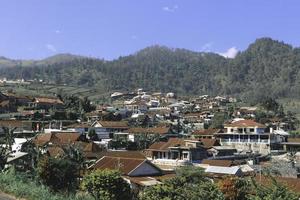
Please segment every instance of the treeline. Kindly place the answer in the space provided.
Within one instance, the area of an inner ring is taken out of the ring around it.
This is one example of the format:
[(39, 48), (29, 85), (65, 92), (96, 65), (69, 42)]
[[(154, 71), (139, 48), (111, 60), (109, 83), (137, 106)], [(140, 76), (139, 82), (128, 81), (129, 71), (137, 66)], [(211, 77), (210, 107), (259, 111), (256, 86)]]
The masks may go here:
[(0, 69), (1, 76), (13, 79), (21, 78), (28, 79), (42, 79), (46, 81), (61, 84), (67, 84), (101, 88), (104, 92), (116, 90), (125, 91), (135, 89), (141, 87), (147, 90), (167, 92), (172, 91), (182, 95), (199, 95), (203, 94), (220, 95), (237, 95), (251, 102), (260, 102), (269, 97), (276, 98), (287, 97), (300, 98), (300, 48), (295, 48), (282, 42), (276, 41), (269, 38), (258, 39), (246, 50), (238, 54), (236, 58), (232, 59), (226, 59), (214, 53), (199, 53), (190, 51), (183, 49), (172, 49), (160, 46), (154, 46), (146, 48), (132, 55), (123, 57), (112, 61), (106, 61), (97, 59), (81, 57), (77, 57), (66, 59), (62, 56), (55, 57), (55, 62), (51, 62), (51, 59), (47, 59), (47, 62), (40, 62), (31, 66), (24, 67), (20, 64), (14, 67), (4, 68)]

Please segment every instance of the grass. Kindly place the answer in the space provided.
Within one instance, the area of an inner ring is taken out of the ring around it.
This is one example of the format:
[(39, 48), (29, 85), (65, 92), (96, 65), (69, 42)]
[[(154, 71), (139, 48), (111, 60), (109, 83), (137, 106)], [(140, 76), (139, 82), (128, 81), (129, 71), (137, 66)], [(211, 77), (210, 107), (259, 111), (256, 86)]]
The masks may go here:
[(87, 194), (77, 194), (65, 195), (51, 192), (49, 188), (32, 180), (31, 180), (24, 175), (23, 174), (19, 174), (12, 169), (9, 170), (1, 173), (0, 174), (0, 191), (10, 194), (18, 198), (20, 198), (28, 200), (90, 200), (94, 199)]

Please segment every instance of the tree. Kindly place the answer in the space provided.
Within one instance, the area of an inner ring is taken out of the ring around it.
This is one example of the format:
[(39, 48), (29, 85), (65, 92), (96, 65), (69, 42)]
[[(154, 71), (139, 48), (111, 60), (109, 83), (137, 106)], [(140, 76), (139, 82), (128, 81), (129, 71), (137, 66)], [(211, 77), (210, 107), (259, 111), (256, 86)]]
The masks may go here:
[(262, 106), (268, 111), (274, 111), (272, 112), (277, 113), (278, 109), (279, 109), (279, 105), (277, 101), (275, 99), (271, 98), (268, 98), (262, 102)]
[(115, 170), (97, 170), (85, 176), (84, 177), (81, 186), (82, 189), (87, 192), (91, 194), (95, 199), (100, 200), (98, 199), (117, 200), (130, 200), (132, 196), (131, 190), (129, 185), (121, 176), (120, 172)]
[(225, 177), (225, 178), (221, 180), (218, 182), (218, 186), (224, 195), (225, 199), (228, 200), (244, 200), (251, 191), (251, 190), (248, 189), (251, 188), (251, 183), (246, 179), (234, 177)]
[(83, 166), (84, 160), (81, 151), (73, 146), (62, 147), (64, 154), (54, 157), (49, 157), (45, 155), (38, 160), (37, 172), (38, 176), (43, 183), (51, 187), (54, 191), (65, 190), (69, 192), (75, 189), (78, 185), (77, 179)]
[(154, 186), (146, 188), (145, 190), (140, 193), (140, 200), (155, 200), (157, 199), (170, 200), (176, 199), (177, 200), (184, 200), (188, 199), (193, 200), (223, 200), (224, 198), (223, 194), (219, 191), (216, 185), (212, 183), (213, 182), (203, 176), (203, 172), (200, 168), (190, 167), (179, 168), (176, 172), (177, 176), (168, 180), (164, 181), (163, 184), (158, 184)]
[(212, 124), (211, 124), (210, 128), (223, 128), (223, 125), (227, 117), (228, 116), (224, 113), (216, 113), (213, 118), (212, 120)]
[(261, 184), (257, 184), (255, 180), (252, 180), (252, 182), (254, 189), (255, 193), (251, 195), (248, 196), (248, 199), (251, 200), (274, 200), (272, 199), (281, 200), (298, 200), (300, 197), (300, 195), (295, 193), (291, 191), (285, 186), (281, 184), (280, 184), (272, 177), (270, 177), (271, 184), (270, 184), (267, 186)]
[(48, 186), (55, 191), (64, 191), (64, 190), (68, 192), (75, 190), (77, 185), (77, 180), (76, 180), (79, 174), (78, 173), (78, 167), (76, 163), (71, 161), (72, 160), (61, 158), (57, 158), (45, 156), (39, 160), (38, 165), (37, 172), (38, 176), (42, 182), (43, 183)]

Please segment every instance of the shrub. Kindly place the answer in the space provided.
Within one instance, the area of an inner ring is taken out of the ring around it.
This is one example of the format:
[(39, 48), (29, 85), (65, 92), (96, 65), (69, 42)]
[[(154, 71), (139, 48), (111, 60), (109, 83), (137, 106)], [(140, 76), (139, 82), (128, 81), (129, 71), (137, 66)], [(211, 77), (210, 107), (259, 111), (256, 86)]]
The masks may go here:
[(89, 192), (95, 199), (116, 200), (130, 200), (132, 196), (130, 187), (128, 183), (122, 178), (119, 171), (111, 170), (97, 170), (85, 176), (83, 179), (81, 186), (83, 190)]

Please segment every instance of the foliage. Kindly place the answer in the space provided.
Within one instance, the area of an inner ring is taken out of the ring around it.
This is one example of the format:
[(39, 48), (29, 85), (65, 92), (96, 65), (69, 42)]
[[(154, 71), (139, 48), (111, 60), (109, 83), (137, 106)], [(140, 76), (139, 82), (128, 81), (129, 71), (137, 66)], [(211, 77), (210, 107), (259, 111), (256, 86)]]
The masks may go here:
[(300, 49), (269, 38), (262, 38), (257, 40), (244, 51), (240, 53), (233, 59), (226, 59), (216, 54), (210, 53), (199, 53), (190, 51), (183, 49), (172, 49), (161, 46), (154, 46), (146, 48), (133, 55), (124, 57), (111, 61), (105, 61), (97, 59), (73, 56), (69, 55), (67, 60), (62, 57), (56, 57), (54, 62), (44, 61), (44, 60), (25, 65), (25, 61), (15, 62), (11, 61), (10, 65), (5, 68), (0, 69), (1, 76), (11, 79), (18, 79), (23, 78), (26, 80), (42, 79), (50, 83), (74, 85), (90, 88), (91, 87), (98, 88), (102, 92), (107, 92), (115, 90), (119, 90), (126, 91), (141, 87), (147, 90), (159, 90), (163, 92), (173, 91), (179, 94), (211, 94), (209, 95), (217, 94), (240, 95), (243, 99), (253, 103), (261, 102), (269, 98), (288, 97), (299, 98), (300, 90)]
[(37, 169), (38, 176), (42, 182), (43, 183), (51, 188), (55, 191), (63, 190), (67, 191), (71, 191), (75, 189), (76, 189), (78, 173), (79, 172), (78, 167), (75, 163), (67, 159), (55, 158), (45, 156), (39, 160), (38, 165), (38, 171)]
[(83, 166), (84, 160), (81, 152), (76, 148), (72, 146), (67, 147), (63, 147), (64, 154), (62, 156), (52, 157), (45, 156), (41, 158), (38, 162), (37, 172), (38, 176), (42, 181), (45, 184), (50, 187), (55, 191), (62, 190), (71, 191), (75, 189), (78, 185), (77, 179), (79, 176), (79, 171)]
[(129, 185), (121, 176), (120, 172), (113, 170), (96, 170), (89, 174), (84, 177), (81, 185), (83, 190), (91, 194), (95, 199), (120, 200), (130, 200), (131, 198), (131, 190)]
[(215, 113), (213, 118), (212, 121), (212, 125), (211, 123), (210, 128), (223, 128), (223, 125), (225, 121), (228, 117), (226, 113)]
[(187, 199), (196, 200), (213, 200), (224, 199), (224, 196), (212, 182), (203, 176), (203, 171), (193, 167), (186, 167), (177, 170), (178, 176), (165, 181), (161, 184), (146, 188), (145, 190), (141, 192), (140, 197), (141, 200), (154, 200), (158, 199), (169, 200), (183, 200)]
[(253, 179), (252, 183), (255, 190), (255, 194), (251, 195), (249, 195), (248, 199), (251, 200), (270, 200), (274, 199), (279, 200), (298, 200), (300, 197), (300, 195), (298, 195), (291, 191), (285, 186), (281, 184), (278, 183), (275, 179), (271, 177), (271, 185), (267, 186), (259, 184), (257, 184)]
[(71, 194), (67, 196), (62, 195), (53, 193), (49, 188), (28, 178), (26, 174), (18, 173), (12, 168), (7, 171), (0, 174), (0, 191), (2, 191), (13, 195), (21, 199), (26, 198), (24, 199), (37, 200), (92, 200), (92, 197), (87, 194)]
[(226, 200), (242, 200), (246, 199), (247, 195), (251, 192), (250, 187), (251, 189), (251, 183), (246, 179), (235, 177), (226, 177), (218, 182), (218, 186), (219, 188), (222, 192), (223, 193)]

